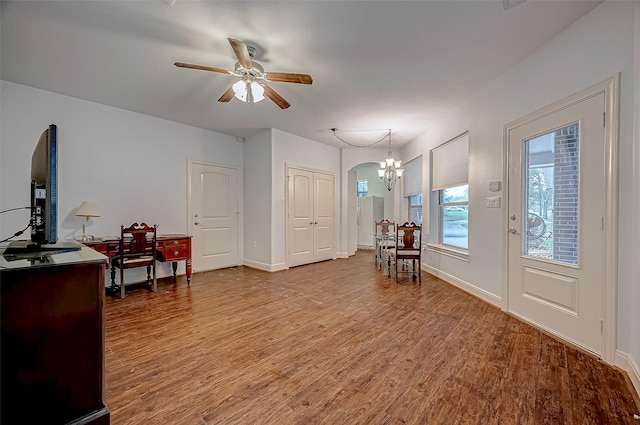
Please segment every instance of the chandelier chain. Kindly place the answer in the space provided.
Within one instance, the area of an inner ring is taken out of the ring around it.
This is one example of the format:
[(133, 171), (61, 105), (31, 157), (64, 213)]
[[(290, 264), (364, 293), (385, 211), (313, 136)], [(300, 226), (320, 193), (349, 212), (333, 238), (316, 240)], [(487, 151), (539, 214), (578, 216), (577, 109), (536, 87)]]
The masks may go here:
[[(387, 129), (388, 132), (379, 140), (369, 144), (365, 145), (356, 145), (349, 142), (345, 140), (337, 134), (338, 129), (336, 128), (331, 128), (330, 130), (332, 131), (334, 135), (337, 139), (351, 147), (360, 148), (365, 148), (373, 146), (380, 143), (386, 139), (387, 138), (391, 139), (391, 129)], [(368, 130), (371, 131), (376, 131), (374, 130)]]

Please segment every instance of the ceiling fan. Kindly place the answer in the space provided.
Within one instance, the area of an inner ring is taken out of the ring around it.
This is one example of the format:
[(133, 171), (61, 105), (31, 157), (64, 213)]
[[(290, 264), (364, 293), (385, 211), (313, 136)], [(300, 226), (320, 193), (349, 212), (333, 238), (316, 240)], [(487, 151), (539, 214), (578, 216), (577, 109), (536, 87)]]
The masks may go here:
[(292, 106), (288, 102), (266, 83), (271, 82), (283, 82), (303, 84), (312, 84), (312, 75), (306, 74), (275, 72), (265, 72), (260, 64), (252, 60), (256, 49), (236, 39), (228, 38), (238, 61), (233, 71), (214, 67), (178, 62), (173, 63), (176, 67), (194, 69), (215, 72), (232, 75), (241, 79), (231, 86), (217, 101), (222, 102), (229, 102), (234, 96), (243, 102), (254, 103), (268, 97), (282, 109)]

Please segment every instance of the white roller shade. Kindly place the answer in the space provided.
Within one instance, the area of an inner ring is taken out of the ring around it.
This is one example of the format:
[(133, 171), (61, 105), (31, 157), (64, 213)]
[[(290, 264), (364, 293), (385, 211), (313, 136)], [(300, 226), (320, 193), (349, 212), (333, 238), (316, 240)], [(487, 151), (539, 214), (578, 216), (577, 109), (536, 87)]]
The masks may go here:
[(422, 155), (404, 164), (403, 167), (405, 170), (402, 178), (404, 179), (404, 196), (407, 196), (420, 193), (422, 192)]
[(434, 191), (468, 184), (469, 142), (469, 133), (465, 133), (431, 150), (431, 168), (432, 172), (431, 181), (431, 190)]

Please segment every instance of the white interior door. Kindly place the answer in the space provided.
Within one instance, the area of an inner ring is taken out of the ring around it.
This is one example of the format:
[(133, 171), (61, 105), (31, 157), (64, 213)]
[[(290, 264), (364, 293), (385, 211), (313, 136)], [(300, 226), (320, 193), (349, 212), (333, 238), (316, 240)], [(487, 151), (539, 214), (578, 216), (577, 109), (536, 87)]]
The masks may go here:
[(334, 176), (331, 174), (289, 167), (287, 172), (288, 180), (287, 235), (288, 266), (290, 267), (335, 258), (335, 191)]
[(194, 271), (200, 271), (239, 265), (239, 250), (238, 246), (239, 232), (238, 225), (237, 170), (235, 169), (194, 162), (191, 166), (191, 206), (190, 210), (192, 222), (192, 262)]
[(293, 168), (289, 168), (288, 173), (288, 209), (287, 226), (288, 244), (287, 248), (288, 252), (288, 264), (290, 267), (310, 263), (314, 261), (314, 237), (313, 232), (315, 219), (314, 214), (313, 198), (314, 176), (313, 172), (305, 170)]
[(605, 176), (605, 140), (604, 125), (605, 95), (600, 93), (524, 123), (508, 130), (508, 226), (508, 310), (528, 321), (594, 353), (601, 354), (603, 345), (602, 329), (604, 280), (603, 275)]
[(314, 175), (314, 236), (314, 261), (320, 261), (335, 258), (335, 201), (334, 178), (332, 174), (316, 173)]

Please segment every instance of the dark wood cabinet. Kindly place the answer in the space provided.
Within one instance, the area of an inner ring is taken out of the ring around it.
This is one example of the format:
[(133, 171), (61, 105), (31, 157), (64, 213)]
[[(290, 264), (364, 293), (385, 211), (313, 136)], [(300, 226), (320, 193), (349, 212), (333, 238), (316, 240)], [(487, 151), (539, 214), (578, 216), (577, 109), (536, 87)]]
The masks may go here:
[(110, 423), (110, 414), (104, 400), (104, 307), (104, 270), (107, 264), (107, 257), (83, 246), (79, 251), (65, 252), (51, 252), (39, 257), (6, 259), (3, 255), (0, 265), (1, 308), (0, 312), (1, 338), (0, 342), (1, 384), (0, 420), (3, 425), (20, 424), (84, 424), (105, 425)]

